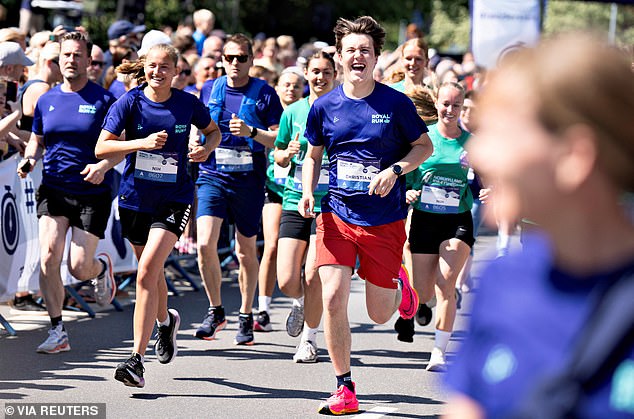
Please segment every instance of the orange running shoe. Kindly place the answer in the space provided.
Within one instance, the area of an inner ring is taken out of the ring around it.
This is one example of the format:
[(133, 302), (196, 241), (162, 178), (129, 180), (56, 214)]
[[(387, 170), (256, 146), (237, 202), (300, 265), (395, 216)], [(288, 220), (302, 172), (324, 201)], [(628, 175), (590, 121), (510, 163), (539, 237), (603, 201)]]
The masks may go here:
[(321, 403), (318, 413), (325, 414), (340, 415), (354, 413), (358, 412), (359, 404), (356, 395), (356, 386), (354, 383), (355, 391), (352, 391), (344, 385), (340, 385), (336, 392), (331, 395), (326, 401)]

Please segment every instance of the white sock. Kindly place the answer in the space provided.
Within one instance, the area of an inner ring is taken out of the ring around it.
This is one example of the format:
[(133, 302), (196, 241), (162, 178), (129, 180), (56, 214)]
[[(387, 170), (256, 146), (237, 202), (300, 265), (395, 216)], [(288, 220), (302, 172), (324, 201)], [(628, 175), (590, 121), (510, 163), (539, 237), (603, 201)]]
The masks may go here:
[(444, 331), (437, 329), (435, 331), (435, 342), (434, 346), (439, 349), (444, 353), (446, 350), (449, 340), (451, 336), (451, 332)]
[(304, 305), (304, 296), (301, 297), (296, 299), (293, 299), (293, 306), (303, 307)]
[(145, 360), (144, 355), (143, 355), (136, 353), (133, 352), (132, 356), (133, 355), (140, 355), (138, 356), (142, 359), (141, 360), (142, 363), (143, 365)]
[(309, 328), (306, 322), (302, 333), (301, 340), (302, 342), (307, 341), (309, 341), (316, 345), (316, 341), (318, 330), (318, 328)]
[(159, 327), (162, 326), (169, 326), (170, 324), (170, 317), (169, 312), (165, 320), (162, 322), (157, 319), (157, 324)]
[(510, 241), (511, 236), (505, 233), (498, 233), (496, 244), (497, 254), (499, 256), (504, 256), (508, 254), (509, 253)]
[(266, 311), (266, 312), (270, 311), (270, 305), (272, 298), (273, 297), (265, 296), (258, 296), (258, 308), (259, 312), (261, 312)]

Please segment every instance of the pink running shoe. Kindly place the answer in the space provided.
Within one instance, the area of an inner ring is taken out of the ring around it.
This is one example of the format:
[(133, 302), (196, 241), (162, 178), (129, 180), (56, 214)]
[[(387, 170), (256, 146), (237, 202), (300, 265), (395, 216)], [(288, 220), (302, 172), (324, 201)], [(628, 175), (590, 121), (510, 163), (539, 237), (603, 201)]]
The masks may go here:
[(344, 385), (339, 386), (336, 392), (331, 395), (326, 401), (321, 403), (318, 413), (323, 414), (341, 415), (359, 412), (359, 404), (356, 395), (356, 385), (353, 383), (355, 390), (354, 392), (350, 390)]
[(401, 284), (402, 299), (399, 308), (400, 316), (404, 319), (412, 319), (416, 314), (419, 303), (419, 298), (415, 289), (411, 287), (408, 273), (404, 265), (402, 263), (399, 272), (399, 278), (395, 280)]

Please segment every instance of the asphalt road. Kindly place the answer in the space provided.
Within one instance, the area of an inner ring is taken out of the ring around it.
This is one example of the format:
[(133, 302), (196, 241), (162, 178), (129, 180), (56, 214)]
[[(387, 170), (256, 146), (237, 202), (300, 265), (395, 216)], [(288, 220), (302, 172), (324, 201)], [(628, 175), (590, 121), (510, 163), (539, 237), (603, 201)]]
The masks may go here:
[[(239, 305), (239, 291), (236, 279), (228, 278), (223, 281), (223, 301), (228, 314), (228, 327), (212, 342), (195, 339), (193, 334), (208, 304), (203, 292), (184, 291), (181, 296), (171, 296), (168, 303), (181, 313), (181, 325), (178, 335), (179, 354), (171, 364), (160, 365), (150, 348), (146, 357), (145, 389), (128, 388), (113, 379), (114, 367), (129, 356), (132, 344), (132, 300), (121, 299), (125, 310), (119, 313), (111, 308), (100, 311), (94, 319), (78, 314), (65, 312), (65, 321), (70, 339), (72, 351), (54, 355), (37, 354), (34, 349), (46, 338), (47, 316), (12, 315), (7, 305), (0, 305), (0, 311), (19, 331), (14, 337), (0, 329), (0, 405), (11, 403), (106, 403), (107, 418), (302, 418), (317, 417), (318, 404), (335, 389), (335, 380), (321, 331), (318, 338), (319, 362), (315, 364), (294, 364), (292, 358), (299, 338), (289, 338), (284, 329), (284, 321), (291, 301), (277, 292), (270, 311), (275, 331), (256, 334), (256, 345), (249, 347), (234, 347), (233, 339), (237, 329), (237, 312)], [(440, 374), (426, 372), (424, 368), (433, 346), (433, 326), (417, 327), (414, 343), (398, 342), (392, 327), (397, 315), (385, 325), (374, 325), (366, 314), (362, 281), (353, 281), (349, 312), (353, 336), (352, 371), (362, 412), (356, 416), (360, 418), (396, 417), (401, 418), (431, 418), (441, 414), (448, 393), (442, 388)], [(449, 362), (464, 335), (470, 301), (475, 293), (466, 295), (448, 351)], [(480, 236), (473, 271), (476, 278), (484, 260), (490, 258), (495, 236)]]

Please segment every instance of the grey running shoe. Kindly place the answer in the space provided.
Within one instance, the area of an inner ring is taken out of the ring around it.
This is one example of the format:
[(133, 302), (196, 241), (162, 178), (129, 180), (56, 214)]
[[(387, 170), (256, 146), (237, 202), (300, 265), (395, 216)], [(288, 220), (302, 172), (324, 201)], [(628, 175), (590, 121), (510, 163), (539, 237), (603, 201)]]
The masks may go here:
[(289, 336), (293, 337), (297, 337), (302, 333), (304, 325), (304, 309), (303, 305), (299, 306), (294, 304), (293, 305), (286, 319), (286, 330)]
[(209, 308), (201, 324), (195, 332), (195, 336), (200, 339), (209, 340), (214, 340), (217, 333), (225, 327), (227, 323), (224, 313), (218, 313), (219, 309)]
[(106, 253), (100, 253), (98, 256), (98, 260), (100, 260), (104, 267), (103, 271), (98, 276), (91, 281), (94, 288), (95, 301), (101, 306), (105, 306), (111, 303), (115, 296), (116, 292), (116, 284), (113, 273), (111, 257)]
[(115, 373), (114, 378), (119, 381), (123, 382), (126, 386), (142, 388), (146, 384), (143, 375), (145, 370), (140, 355), (134, 353), (129, 359), (122, 363), (118, 364)]
[(309, 341), (302, 341), (299, 345), (296, 353), (293, 357), (293, 361), (296, 363), (316, 363), (318, 360), (317, 349), (316, 345)]
[(249, 345), (249, 346), (254, 344), (254, 324), (253, 313), (247, 314), (239, 314), (239, 324), (238, 331), (234, 340), (234, 344), (239, 345)]
[(169, 326), (158, 326), (157, 337), (154, 348), (155, 347), (156, 356), (160, 363), (165, 364), (169, 363), (178, 353), (176, 338), (180, 323), (180, 317), (178, 312), (174, 309), (168, 309), (168, 315), (170, 318), (170, 322)]

